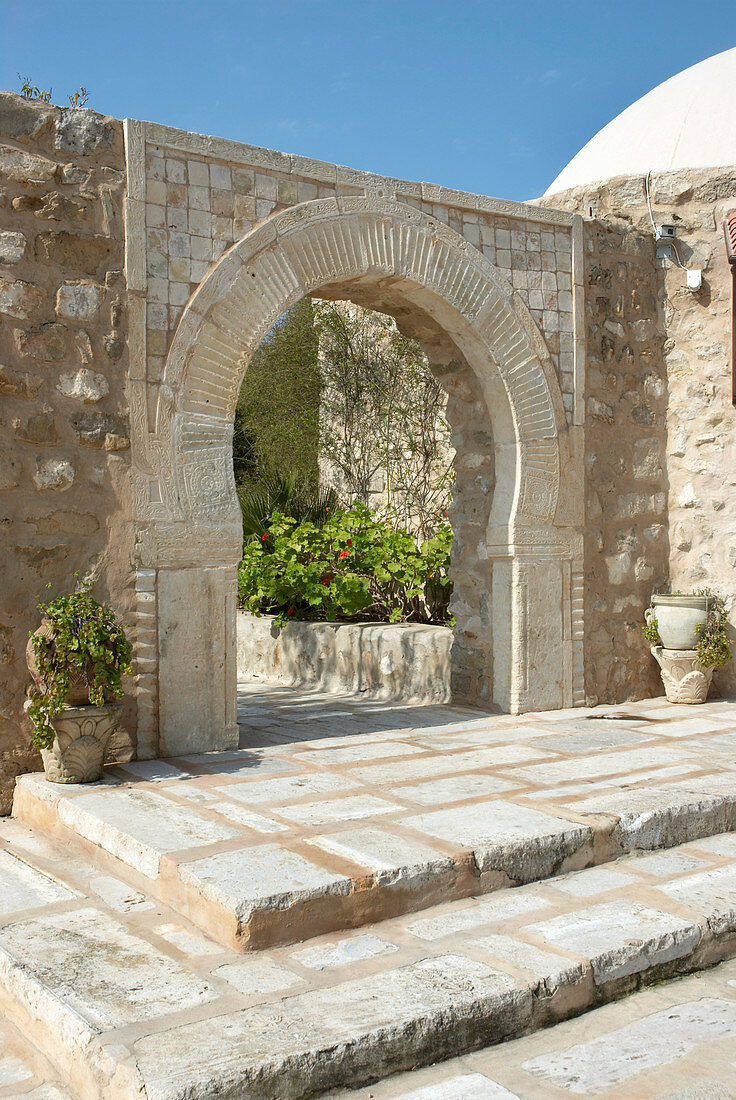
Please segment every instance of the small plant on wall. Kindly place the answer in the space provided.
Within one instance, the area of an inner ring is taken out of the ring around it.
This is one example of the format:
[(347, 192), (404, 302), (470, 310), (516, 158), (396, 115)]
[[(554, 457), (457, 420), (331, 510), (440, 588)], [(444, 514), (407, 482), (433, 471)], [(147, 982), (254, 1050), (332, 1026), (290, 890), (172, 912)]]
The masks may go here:
[(101, 708), (108, 699), (123, 698), (122, 676), (131, 673), (131, 646), (120, 623), (112, 610), (95, 600), (91, 594), (91, 582), (79, 582), (71, 594), (57, 596), (48, 603), (37, 602), (42, 618), (42, 626), (31, 635), (28, 650), (29, 667), (36, 686), (27, 709), (33, 728), (32, 743), (40, 749), (51, 749), (56, 735), (53, 721), (61, 715), (69, 701), (78, 704)]

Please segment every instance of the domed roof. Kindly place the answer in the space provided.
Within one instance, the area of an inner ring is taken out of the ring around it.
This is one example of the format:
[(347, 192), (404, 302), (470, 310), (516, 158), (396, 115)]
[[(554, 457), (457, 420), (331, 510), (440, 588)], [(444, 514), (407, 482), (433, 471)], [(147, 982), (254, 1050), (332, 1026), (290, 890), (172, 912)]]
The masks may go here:
[(566, 166), (546, 191), (546, 195), (618, 176), (644, 175), (648, 172), (730, 165), (736, 164), (736, 48), (732, 48), (700, 62), (668, 79), (631, 105), (598, 132)]

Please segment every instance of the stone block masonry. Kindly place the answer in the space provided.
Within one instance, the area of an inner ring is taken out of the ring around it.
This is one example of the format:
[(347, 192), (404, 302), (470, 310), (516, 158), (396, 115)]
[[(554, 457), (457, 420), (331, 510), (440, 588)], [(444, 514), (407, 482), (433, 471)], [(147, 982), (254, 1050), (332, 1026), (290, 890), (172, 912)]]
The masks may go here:
[[(736, 599), (736, 412), (731, 403), (731, 278), (723, 237), (723, 220), (736, 209), (736, 172), (730, 167), (652, 173), (648, 185), (654, 224), (675, 224), (678, 234), (667, 255), (656, 260), (645, 178), (620, 178), (546, 197), (542, 204), (575, 211), (597, 220), (586, 227), (592, 234), (616, 244), (607, 249), (610, 262), (590, 256), (589, 274), (611, 272), (612, 284), (590, 286), (585, 295), (589, 312), (600, 298), (605, 305), (599, 341), (604, 361), (599, 370), (593, 336), (589, 328), (588, 398), (600, 403), (588, 409), (586, 452), (591, 454), (591, 436), (605, 434), (606, 406), (616, 408), (615, 435), (627, 424), (624, 456), (629, 484), (630, 508), (638, 510), (634, 543), (617, 545), (613, 529), (603, 555), (637, 598), (623, 618), (638, 622), (641, 599), (667, 576), (673, 590), (696, 591), (707, 586), (721, 594), (732, 608)], [(616, 647), (629, 669), (628, 682), (635, 682), (637, 661), (653, 667), (622, 622)], [(736, 669), (733, 662), (715, 673), (712, 691), (731, 697), (736, 693)], [(624, 316), (618, 316), (618, 263), (626, 264), (628, 300), (620, 300)], [(702, 287), (695, 291), (687, 290), (684, 266), (702, 270)], [(603, 639), (605, 627), (592, 621), (598, 613), (594, 601), (588, 601), (589, 627)], [(607, 399), (597, 383), (610, 377), (612, 389)], [(604, 514), (607, 507), (603, 484), (597, 491)], [(602, 669), (599, 684), (619, 674)], [(631, 433), (635, 423), (641, 428), (638, 442)], [(614, 598), (618, 606), (625, 597), (622, 590)]]
[[(129, 619), (132, 552), (129, 522), (129, 434), (126, 390), (127, 368), (127, 294), (123, 268), (125, 170), (121, 122), (88, 111), (33, 104), (5, 92), (0, 95), (0, 398), (3, 412), (0, 445), (0, 545), (0, 813), (9, 811), (15, 776), (39, 764), (21, 717), (27, 679), (25, 649), (29, 630), (38, 625), (36, 599), (70, 589), (75, 570), (98, 577), (96, 592)], [(134, 731), (130, 702), (125, 726)]]

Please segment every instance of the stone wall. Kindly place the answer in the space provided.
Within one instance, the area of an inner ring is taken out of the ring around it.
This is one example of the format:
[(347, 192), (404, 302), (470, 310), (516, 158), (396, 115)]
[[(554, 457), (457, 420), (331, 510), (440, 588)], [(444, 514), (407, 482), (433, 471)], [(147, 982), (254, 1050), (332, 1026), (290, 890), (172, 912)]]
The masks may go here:
[(361, 693), (366, 697), (387, 700), (438, 704), (450, 701), (452, 630), (447, 627), (418, 624), (293, 622), (280, 629), (274, 628), (274, 616), (254, 616), (239, 610), (237, 623), (238, 679), (245, 682), (278, 682), (303, 688), (340, 693)]
[[(0, 467), (0, 813), (8, 812), (15, 775), (41, 763), (29, 746), (29, 732), (21, 711), (28, 678), (24, 654), (29, 632), (38, 625), (37, 600), (71, 589), (74, 571), (97, 578), (94, 593), (130, 620), (129, 436), (125, 390), (127, 360), (122, 208), (125, 180), (121, 123), (85, 109), (67, 109), (35, 104), (8, 93), (0, 94), (0, 401), (3, 410)], [(118, 752), (125, 751), (126, 732), (119, 736)], [(132, 729), (130, 709), (125, 724)]]
[[(677, 228), (676, 244), (656, 260), (657, 311), (662, 323), (664, 373), (655, 360), (638, 373), (645, 397), (628, 398), (624, 379), (616, 386), (617, 401), (588, 394), (615, 408), (617, 424), (634, 415), (634, 407), (647, 406), (658, 426), (661, 410), (666, 405), (666, 455), (659, 493), (667, 493), (667, 512), (650, 516), (642, 512), (636, 517), (637, 542), (630, 555), (630, 569), (636, 570), (642, 554), (650, 555), (651, 539), (661, 524), (668, 562), (667, 578), (673, 590), (692, 591), (708, 586), (725, 597), (732, 608), (736, 599), (736, 412), (731, 402), (730, 353), (731, 329), (731, 278), (724, 244), (723, 219), (736, 209), (736, 169), (720, 169), (653, 173), (648, 186), (655, 225), (674, 224)], [(614, 235), (625, 241), (634, 241), (637, 231), (648, 237), (650, 257), (655, 252), (645, 177), (618, 179), (548, 197), (543, 202), (605, 221)], [(649, 453), (642, 434), (641, 454), (631, 453), (631, 464), (639, 462), (643, 478), (640, 493), (647, 498), (647, 512), (653, 502), (648, 471), (660, 461), (654, 442)], [(643, 585), (630, 576), (631, 591), (642, 597), (663, 579), (656, 555), (645, 562)], [(735, 662), (715, 674), (713, 691), (728, 695), (736, 693)], [(702, 288), (694, 291), (686, 288), (686, 274), (680, 264), (703, 270)], [(625, 567), (627, 547), (621, 546), (624, 558), (612, 563), (616, 571)], [(635, 652), (629, 662), (632, 677), (637, 675)], [(589, 406), (588, 433), (596, 431)], [(631, 603), (632, 621), (639, 619), (638, 607)], [(649, 419), (644, 408), (637, 415)]]
[(662, 690), (640, 628), (652, 589), (664, 584), (667, 574), (667, 499), (665, 471), (666, 425), (666, 391), (663, 354), (664, 334), (657, 298), (653, 240), (635, 231), (591, 220), (585, 227), (586, 332), (586, 442), (585, 606), (586, 696), (590, 703), (605, 703), (657, 694)]

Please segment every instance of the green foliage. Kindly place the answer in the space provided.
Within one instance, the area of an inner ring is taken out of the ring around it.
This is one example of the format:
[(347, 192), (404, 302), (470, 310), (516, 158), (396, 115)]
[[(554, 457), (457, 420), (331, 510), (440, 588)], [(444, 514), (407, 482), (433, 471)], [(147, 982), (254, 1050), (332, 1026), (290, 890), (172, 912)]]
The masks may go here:
[(447, 610), (452, 587), (448, 574), (452, 533), (446, 524), (432, 538), (420, 544), (406, 530), (396, 530), (373, 516), (367, 507), (359, 503), (349, 510), (335, 512), (319, 526), (309, 521), (301, 521), (277, 512), (272, 515), (268, 532), (246, 544), (239, 570), (239, 590), (242, 606), (254, 613), (275, 612), (280, 626), (291, 619), (328, 620), (359, 618), (395, 622), (452, 621)]
[(236, 407), (233, 446), (234, 470), (237, 484), (251, 487), (276, 476), (286, 477), (294, 471), (299, 479), (316, 486), (318, 477), (320, 380), (317, 339), (312, 302), (307, 298), (296, 304), (273, 328), (251, 359)]
[(267, 476), (261, 483), (252, 487), (242, 486), (237, 490), (243, 518), (244, 540), (260, 539), (269, 532), (272, 516), (276, 513), (288, 515), (299, 523), (307, 521), (319, 527), (338, 510), (337, 494), (332, 489), (320, 489), (292, 472), (285, 476), (275, 475)]
[(32, 83), (30, 77), (22, 78), (18, 72), (17, 76), (21, 84), (20, 94), (26, 98), (46, 103), (51, 103), (52, 89), (43, 90)]
[(709, 593), (710, 598), (708, 604), (708, 614), (704, 624), (699, 624), (696, 628), (698, 639), (696, 649), (699, 665), (706, 666), (722, 667), (730, 660), (732, 655), (728, 633), (729, 616), (722, 599)]
[(50, 720), (62, 713), (65, 700), (73, 683), (82, 677), (86, 682), (90, 704), (101, 707), (107, 696), (118, 699), (123, 696), (121, 677), (131, 672), (131, 645), (113, 611), (97, 602), (91, 595), (91, 582), (81, 582), (71, 594), (58, 596), (47, 604), (38, 601), (38, 606), (50, 629), (49, 635), (32, 634), (33, 646), (38, 667), (44, 682), (45, 692), (34, 694), (28, 711), (33, 727), (32, 742), (39, 748), (51, 748), (55, 734)]
[[(52, 103), (52, 89), (44, 90), (33, 84), (30, 77), (23, 77), (18, 73), (17, 75), (21, 85), (20, 94), (25, 98), (50, 104)], [(82, 107), (86, 105), (89, 96), (89, 92), (84, 86), (80, 86), (80, 88), (68, 96), (69, 102), (72, 107)]]
[[(729, 615), (723, 600), (709, 589), (702, 589), (692, 595), (708, 597), (706, 622), (696, 625), (698, 640), (695, 647), (699, 664), (704, 667), (722, 667), (732, 658), (732, 653), (728, 631)], [(652, 645), (662, 646), (656, 618), (652, 617), (642, 628), (645, 639)], [(676, 596), (690, 595), (678, 591), (667, 595)]]

